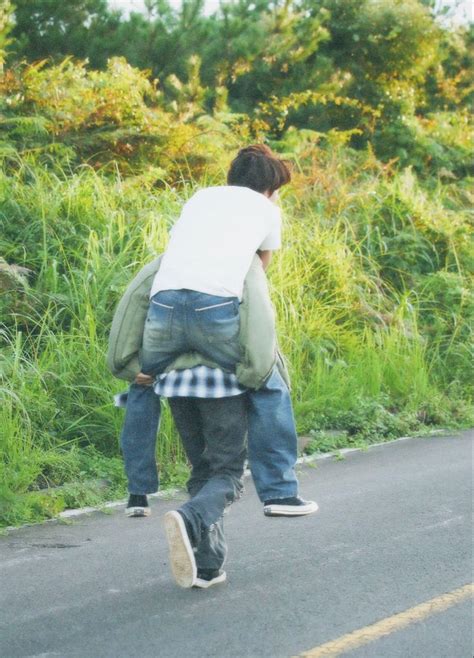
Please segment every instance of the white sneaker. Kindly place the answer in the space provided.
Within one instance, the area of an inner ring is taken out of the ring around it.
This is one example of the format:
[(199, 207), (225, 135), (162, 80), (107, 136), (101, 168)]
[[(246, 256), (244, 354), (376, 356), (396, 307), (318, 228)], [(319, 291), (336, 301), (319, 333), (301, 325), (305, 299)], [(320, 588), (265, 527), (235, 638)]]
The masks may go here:
[(169, 548), (170, 564), (172, 572), (176, 582), (180, 587), (187, 588), (191, 588), (196, 580), (197, 574), (196, 564), (193, 549), (190, 538), (188, 534), (183, 516), (178, 511), (169, 511), (164, 518), (164, 524)]

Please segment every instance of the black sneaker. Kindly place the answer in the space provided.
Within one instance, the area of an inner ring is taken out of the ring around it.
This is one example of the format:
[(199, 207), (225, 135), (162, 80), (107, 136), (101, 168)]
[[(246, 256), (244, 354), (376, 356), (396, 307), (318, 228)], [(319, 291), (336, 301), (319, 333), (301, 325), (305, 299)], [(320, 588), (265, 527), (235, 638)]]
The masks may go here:
[(312, 514), (319, 509), (317, 503), (313, 501), (306, 501), (297, 496), (287, 498), (266, 500), (263, 510), (266, 516), (299, 516)]
[(196, 577), (193, 584), (193, 587), (205, 589), (217, 584), (222, 583), (226, 581), (226, 572), (222, 570), (204, 570), (198, 569)]
[(151, 511), (148, 502), (147, 496), (145, 495), (130, 494), (127, 506), (125, 510), (126, 516), (131, 517), (146, 517), (150, 515)]
[(197, 570), (191, 536), (186, 524), (184, 516), (178, 511), (170, 511), (165, 515), (164, 520), (165, 530), (168, 543), (171, 569), (176, 582), (180, 586), (184, 588), (190, 588), (194, 585), (197, 575)]

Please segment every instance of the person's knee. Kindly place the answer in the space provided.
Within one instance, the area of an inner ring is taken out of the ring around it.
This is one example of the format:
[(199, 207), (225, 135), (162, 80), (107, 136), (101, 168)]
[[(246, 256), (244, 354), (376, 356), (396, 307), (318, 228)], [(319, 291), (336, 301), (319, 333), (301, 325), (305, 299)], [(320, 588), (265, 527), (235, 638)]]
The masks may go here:
[(239, 458), (240, 459), (220, 459), (210, 463), (210, 477), (229, 477), (232, 481), (241, 479), (244, 471), (244, 460)]

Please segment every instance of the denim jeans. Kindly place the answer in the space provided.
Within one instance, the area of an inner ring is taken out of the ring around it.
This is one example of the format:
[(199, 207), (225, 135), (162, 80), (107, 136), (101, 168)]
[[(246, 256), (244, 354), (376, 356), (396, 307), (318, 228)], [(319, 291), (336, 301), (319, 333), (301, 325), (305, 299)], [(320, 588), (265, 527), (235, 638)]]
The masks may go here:
[(239, 300), (235, 297), (221, 297), (189, 290), (166, 290), (158, 292), (151, 300), (145, 324), (141, 357), (142, 373), (153, 375), (162, 372), (181, 354), (191, 351), (196, 351), (215, 362), (224, 369), (233, 371), (241, 355), (239, 340)]
[[(258, 496), (262, 502), (275, 498), (282, 498), (298, 495), (298, 483), (295, 472), (295, 465), (297, 457), (297, 437), (289, 392), (276, 367), (264, 387), (256, 391), (249, 391), (246, 395), (248, 403), (248, 450), (250, 466)], [(139, 386), (133, 383), (129, 389), (125, 418), (121, 436), (121, 443), (130, 493), (139, 494), (154, 493), (158, 488), (158, 481), (155, 454), (156, 440), (160, 417), (160, 399), (154, 392), (151, 386)]]
[(248, 392), (248, 422), (249, 426), (248, 449), (249, 465), (258, 496), (262, 502), (272, 499), (291, 497), (298, 495), (298, 483), (295, 471), (297, 456), (297, 436), (291, 400), (288, 388), (276, 367), (262, 388)]
[(184, 515), (190, 526), (196, 546), (195, 556), (198, 569), (219, 569), (225, 561), (227, 550), (223, 525), (223, 516), (225, 509), (241, 495), (243, 488), (241, 482), (246, 454), (245, 440), (247, 433), (247, 401), (244, 394), (220, 399), (180, 398), (170, 398), (169, 402), (175, 422), (192, 469), (187, 488), (191, 499), (178, 509)]
[(161, 406), (160, 397), (156, 395), (152, 386), (142, 386), (135, 384), (131, 384), (128, 391), (124, 423), (123, 424), (120, 439), (128, 485), (129, 493), (134, 494), (147, 494), (157, 492), (159, 483), (156, 461), (156, 442), (161, 413)]

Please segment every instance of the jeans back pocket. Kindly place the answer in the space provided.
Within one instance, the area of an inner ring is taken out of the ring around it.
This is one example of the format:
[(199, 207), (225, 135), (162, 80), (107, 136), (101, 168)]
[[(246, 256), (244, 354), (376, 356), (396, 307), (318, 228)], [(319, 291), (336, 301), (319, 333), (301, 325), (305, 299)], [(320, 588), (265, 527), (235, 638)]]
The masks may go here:
[(240, 324), (238, 302), (233, 299), (196, 308), (194, 309), (198, 327), (207, 340), (213, 342), (229, 342), (235, 340), (238, 336)]
[(150, 302), (150, 305), (146, 321), (145, 334), (148, 334), (148, 339), (157, 343), (155, 350), (158, 345), (159, 341), (170, 340), (172, 333), (172, 324), (174, 309), (174, 307), (160, 302), (153, 297)]

